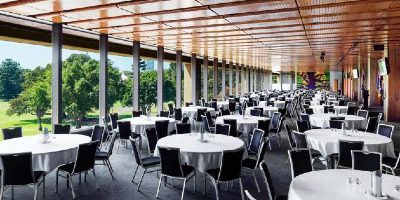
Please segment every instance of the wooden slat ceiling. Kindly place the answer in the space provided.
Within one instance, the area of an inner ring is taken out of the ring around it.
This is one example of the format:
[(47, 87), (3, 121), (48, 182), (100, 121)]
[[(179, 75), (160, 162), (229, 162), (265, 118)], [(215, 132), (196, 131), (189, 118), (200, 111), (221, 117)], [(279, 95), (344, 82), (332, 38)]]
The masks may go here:
[[(397, 36), (400, 32), (400, 3), (394, 0), (217, 0), (0, 0), (0, 10), (13, 13), (64, 24), (132, 40), (139, 40), (143, 43), (151, 45), (161, 45), (171, 49), (180, 49), (187, 53), (195, 53), (247, 65), (270, 69), (274, 66), (280, 66), (282, 71), (312, 71), (324, 69), (341, 70), (343, 63), (349, 64), (356, 61), (354, 54), (359, 52), (364, 55), (371, 50), (373, 44), (399, 40)], [(325, 61), (321, 62), (320, 55), (325, 51)]]

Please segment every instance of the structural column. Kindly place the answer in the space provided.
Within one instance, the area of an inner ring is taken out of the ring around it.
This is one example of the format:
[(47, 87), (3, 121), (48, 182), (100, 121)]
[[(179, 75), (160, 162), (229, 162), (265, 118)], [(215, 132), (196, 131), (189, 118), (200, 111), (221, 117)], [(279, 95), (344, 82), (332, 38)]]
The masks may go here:
[(235, 81), (235, 95), (238, 96), (239, 94), (239, 86), (240, 88), (239, 83), (240, 67), (239, 63), (237, 63), (236, 66)]
[(52, 87), (52, 124), (58, 124), (62, 122), (62, 42), (63, 44), (62, 24), (53, 24), (52, 27)]
[(164, 69), (163, 64), (164, 66), (164, 47), (162, 46), (157, 46), (157, 113), (161, 113), (159, 112), (163, 110), (163, 83)]
[(182, 104), (181, 99), (182, 101), (182, 50), (177, 50), (176, 55), (176, 103), (175, 107), (178, 108), (180, 108)]
[(241, 76), (241, 94), (242, 94), (246, 93), (247, 89), (246, 76), (247, 73), (246, 70), (244, 63), (241, 67), (241, 73), (242, 71)]
[(203, 90), (203, 95), (202, 95), (205, 100), (207, 101), (208, 99), (208, 56), (204, 56), (203, 63), (203, 85), (202, 92)]
[(107, 93), (108, 89), (108, 35), (106, 34), (101, 34), (100, 37), (100, 42), (99, 46), (100, 52), (100, 59), (99, 80), (99, 112), (100, 110), (99, 119), (100, 122), (103, 117), (107, 119), (108, 113), (108, 97)]
[(232, 92), (233, 88), (233, 62), (231, 62), (233, 61), (229, 62), (229, 95), (233, 95), (233, 90)]
[(226, 96), (226, 76), (225, 78), (226, 74), (226, 61), (224, 60), (222, 60), (222, 74), (221, 72), (222, 76), (222, 96)]
[(254, 90), (254, 73), (253, 68), (252, 66), (248, 66), (249, 68), (248, 67), (249, 71), (249, 92), (253, 92)]
[(140, 76), (140, 42), (138, 41), (133, 41), (132, 56), (133, 54), (133, 66), (132, 71), (133, 69), (132, 84), (132, 102), (133, 110), (139, 110), (139, 104)]
[(197, 105), (197, 96), (196, 87), (197, 89), (196, 80), (197, 73), (196, 66), (196, 55), (194, 52), (191, 57), (191, 84), (192, 88), (191, 93), (191, 98), (193, 105)]
[(215, 99), (218, 95), (218, 58), (214, 58), (213, 61), (213, 96)]

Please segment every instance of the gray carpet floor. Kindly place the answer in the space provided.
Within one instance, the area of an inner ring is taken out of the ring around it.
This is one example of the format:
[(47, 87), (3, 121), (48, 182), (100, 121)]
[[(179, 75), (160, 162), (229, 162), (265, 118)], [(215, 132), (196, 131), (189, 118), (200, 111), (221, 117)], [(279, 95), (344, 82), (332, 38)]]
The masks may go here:
[[(100, 190), (96, 190), (91, 173), (87, 177), (87, 181), (79, 184), (79, 177), (74, 177), (73, 183), (77, 197), (77, 199), (94, 199), (98, 200), (107, 199), (112, 200), (152, 199), (156, 199), (158, 180), (156, 173), (146, 174), (139, 192), (136, 189), (142, 170), (139, 170), (134, 183), (131, 182), (132, 177), (136, 166), (133, 155), (131, 153), (132, 148), (129, 144), (128, 149), (121, 148), (117, 154), (116, 147), (110, 161), (115, 171), (116, 181), (112, 179), (106, 167), (101, 165), (96, 165), (97, 180)], [(266, 161), (272, 177), (275, 189), (278, 194), (287, 195), (291, 179), (290, 167), (287, 154), (288, 144), (286, 131), (282, 129), (282, 143), (280, 148), (275, 142), (272, 146), (272, 150), (267, 150), (264, 160)], [(60, 179), (58, 193), (55, 193), (55, 171), (46, 177), (46, 185), (45, 189), (46, 195), (43, 199), (53, 200), (72, 199), (71, 190), (67, 189), (65, 179)], [(193, 191), (193, 180), (189, 181), (186, 185), (185, 199), (191, 199), (195, 200), (202, 199), (216, 199), (214, 189), (208, 182), (206, 187), (207, 191), (206, 197), (202, 195), (204, 180), (200, 177), (197, 178), (197, 192)], [(252, 177), (247, 174), (243, 173), (243, 181), (244, 189), (249, 191), (258, 199), (268, 199), (265, 185), (262, 178), (261, 171), (256, 174), (261, 188), (261, 193), (257, 193), (256, 187)], [(174, 180), (174, 188), (169, 178), (167, 186), (161, 186), (160, 199), (170, 200), (179, 199), (182, 189), (182, 183), (178, 180)], [(225, 185), (221, 186), (220, 194), (220, 198), (230, 200), (241, 199), (239, 187), (239, 183), (235, 183), (228, 191), (225, 191)], [(15, 187), (15, 199), (33, 199), (33, 189), (26, 187)], [(6, 189), (3, 199), (11, 199), (11, 194), (10, 189)], [(322, 169), (323, 167), (321, 163), (315, 163), (315, 169)], [(42, 188), (39, 189), (38, 199), (42, 199)]]

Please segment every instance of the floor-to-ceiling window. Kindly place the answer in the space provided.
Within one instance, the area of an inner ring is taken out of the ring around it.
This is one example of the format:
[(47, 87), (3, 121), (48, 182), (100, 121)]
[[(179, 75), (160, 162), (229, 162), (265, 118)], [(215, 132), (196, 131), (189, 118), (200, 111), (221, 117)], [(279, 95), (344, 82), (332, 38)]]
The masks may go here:
[(174, 62), (164, 62), (164, 72), (163, 91), (163, 110), (168, 110), (168, 104), (171, 103), (175, 106), (176, 100), (176, 63)]

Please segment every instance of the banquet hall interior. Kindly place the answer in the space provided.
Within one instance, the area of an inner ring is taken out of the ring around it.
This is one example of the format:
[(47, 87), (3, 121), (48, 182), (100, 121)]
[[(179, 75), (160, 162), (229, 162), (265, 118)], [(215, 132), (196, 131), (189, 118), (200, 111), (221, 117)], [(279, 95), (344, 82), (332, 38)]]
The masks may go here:
[(0, 199), (190, 199), (309, 200), (400, 199), (400, 137), (399, 133), (400, 119), (400, 1), (395, 0), (37, 0), (0, 0)]

